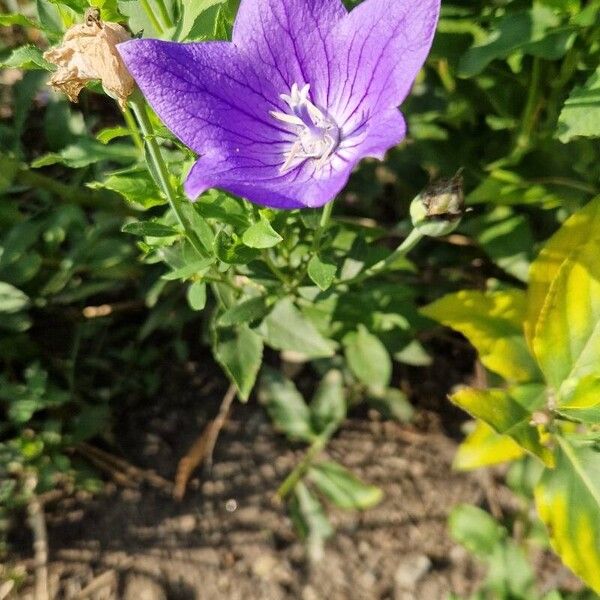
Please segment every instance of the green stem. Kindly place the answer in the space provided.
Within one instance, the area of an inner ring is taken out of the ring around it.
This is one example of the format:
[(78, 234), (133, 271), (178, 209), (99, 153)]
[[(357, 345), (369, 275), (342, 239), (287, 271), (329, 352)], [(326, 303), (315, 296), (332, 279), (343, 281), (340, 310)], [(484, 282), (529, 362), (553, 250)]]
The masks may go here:
[(380, 261), (365, 271), (350, 279), (345, 280), (338, 282), (346, 285), (357, 284), (386, 270), (392, 264), (401, 257), (406, 256), (420, 241), (425, 236), (415, 227), (399, 246), (389, 255), (384, 259)]
[(152, 25), (159, 35), (162, 35), (164, 32), (164, 28), (155, 16), (154, 11), (150, 5), (148, 0), (140, 0), (140, 3), (143, 9), (150, 21)]
[(315, 439), (302, 459), (296, 466), (279, 487), (276, 493), (276, 497), (283, 500), (290, 494), (312, 465), (316, 457), (320, 454), (337, 428), (331, 426), (326, 429)]
[(151, 162), (158, 179), (163, 192), (184, 234), (200, 256), (205, 256), (206, 252), (198, 241), (196, 235), (190, 228), (179, 205), (177, 194), (171, 185), (168, 169), (162, 154), (160, 147), (155, 138), (153, 128), (148, 115), (145, 102), (137, 89), (130, 98), (130, 103), (136, 117), (145, 140), (148, 152), (148, 158)]
[(521, 121), (521, 127), (516, 139), (516, 147), (515, 149), (517, 153), (525, 151), (530, 145), (531, 136), (536, 124), (536, 117), (538, 109), (538, 98), (541, 76), (541, 60), (537, 57), (533, 59), (532, 74), (527, 98)]
[(131, 111), (127, 106), (123, 110), (123, 116), (131, 137), (135, 145), (142, 154), (144, 150), (144, 143), (140, 134), (136, 123)]
[(320, 221), (319, 226), (315, 232), (315, 235), (313, 241), (313, 253), (318, 252), (320, 245), (321, 240), (323, 235), (327, 228), (328, 228), (332, 213), (334, 204), (334, 200), (325, 205), (322, 212)]

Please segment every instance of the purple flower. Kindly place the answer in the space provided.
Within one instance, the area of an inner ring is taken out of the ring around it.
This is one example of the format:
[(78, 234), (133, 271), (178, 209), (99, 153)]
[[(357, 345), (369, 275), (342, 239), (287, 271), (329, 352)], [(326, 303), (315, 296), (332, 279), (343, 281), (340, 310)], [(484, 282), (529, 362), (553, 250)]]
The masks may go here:
[(348, 14), (340, 0), (242, 0), (234, 27), (232, 42), (177, 43), (146, 39), (129, 41), (118, 46), (125, 62), (145, 96), (162, 120), (182, 141), (200, 155), (185, 183), (185, 192), (193, 199), (209, 188), (220, 188), (266, 206), (288, 209), (321, 206), (333, 199), (346, 183), (354, 166), (366, 156), (382, 159), (386, 151), (404, 138), (407, 126), (397, 107), (404, 100), (430, 49), (439, 11), (439, 0), (366, 0)]

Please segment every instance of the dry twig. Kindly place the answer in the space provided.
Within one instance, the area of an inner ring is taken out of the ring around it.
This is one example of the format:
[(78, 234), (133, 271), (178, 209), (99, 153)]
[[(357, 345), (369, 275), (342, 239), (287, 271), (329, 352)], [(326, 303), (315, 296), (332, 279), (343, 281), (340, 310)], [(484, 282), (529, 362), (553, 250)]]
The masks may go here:
[(180, 502), (183, 499), (190, 477), (198, 466), (203, 463), (209, 470), (212, 466), (213, 453), (219, 434), (226, 422), (229, 414), (232, 403), (235, 398), (237, 391), (235, 385), (230, 385), (221, 403), (219, 412), (215, 419), (209, 422), (204, 429), (201, 434), (190, 448), (186, 454), (179, 462), (175, 479), (175, 484), (173, 493), (173, 497)]

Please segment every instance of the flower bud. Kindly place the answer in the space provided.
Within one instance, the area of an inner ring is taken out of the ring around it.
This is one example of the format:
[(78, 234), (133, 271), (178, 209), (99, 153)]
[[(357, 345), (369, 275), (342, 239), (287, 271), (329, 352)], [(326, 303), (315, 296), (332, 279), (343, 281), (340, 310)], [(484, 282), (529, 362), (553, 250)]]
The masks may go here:
[(71, 27), (65, 34), (62, 44), (45, 52), (44, 58), (58, 67), (49, 81), (49, 85), (67, 95), (72, 102), (77, 102), (80, 91), (92, 80), (100, 80), (106, 93), (118, 101), (123, 109), (127, 99), (134, 89), (134, 81), (126, 68), (116, 47), (120, 43), (131, 38), (129, 34), (120, 24), (109, 22), (101, 22), (98, 9), (87, 9), (84, 23)]
[(416, 197), (411, 204), (410, 211), (413, 226), (424, 235), (432, 237), (441, 237), (449, 234), (456, 229), (465, 211), (462, 174), (459, 173), (449, 180), (441, 180), (432, 184)]

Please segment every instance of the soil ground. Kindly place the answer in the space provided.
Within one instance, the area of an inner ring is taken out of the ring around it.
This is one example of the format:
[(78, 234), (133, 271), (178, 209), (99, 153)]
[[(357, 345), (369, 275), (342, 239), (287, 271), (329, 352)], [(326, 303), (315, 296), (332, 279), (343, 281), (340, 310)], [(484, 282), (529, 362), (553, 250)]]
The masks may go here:
[[(444, 371), (449, 375), (440, 379), (440, 364), (420, 370), (409, 391), (419, 402), (413, 425), (381, 420), (373, 411), (360, 411), (349, 419), (327, 449), (328, 454), (364, 480), (380, 486), (386, 494), (380, 505), (361, 514), (328, 509), (336, 532), (320, 561), (310, 563), (283, 506), (273, 501), (274, 490), (302, 456), (302, 449), (274, 432), (261, 406), (237, 404), (217, 443), (212, 471), (195, 475), (182, 502), (176, 502), (164, 491), (152, 486), (125, 487), (110, 483), (99, 497), (63, 500), (47, 508), (51, 597), (60, 599), (123, 600), (443, 600), (451, 592), (467, 596), (481, 579), (482, 572), (462, 548), (449, 538), (446, 521), (452, 507), (462, 502), (486, 505), (490, 492), (490, 478), (453, 472), (451, 466), (460, 418), (446, 406), (445, 394), (465, 373)], [(208, 420), (216, 414), (226, 384), (214, 374), (190, 374), (187, 382), (158, 400), (122, 410), (109, 449), (134, 464), (172, 480), (178, 463)], [(23, 558), (31, 554), (31, 540), (23, 538), (17, 548)], [(505, 490), (493, 482), (491, 488), (502, 504)], [(31, 593), (24, 589), (20, 598), (31, 600)]]

